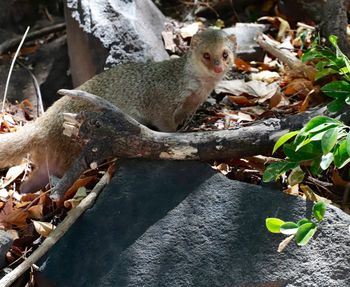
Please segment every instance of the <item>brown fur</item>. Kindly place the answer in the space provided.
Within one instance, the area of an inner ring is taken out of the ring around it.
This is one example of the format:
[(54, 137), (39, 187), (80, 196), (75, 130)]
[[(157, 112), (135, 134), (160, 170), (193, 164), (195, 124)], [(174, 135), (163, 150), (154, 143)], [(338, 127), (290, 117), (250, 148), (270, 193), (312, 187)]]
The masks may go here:
[[(144, 124), (166, 132), (173, 132), (177, 130), (178, 126), (188, 119), (207, 98), (217, 83), (231, 67), (234, 59), (235, 39), (218, 30), (207, 30), (194, 36), (189, 53), (180, 58), (156, 63), (133, 63), (117, 66), (96, 76), (77, 88), (105, 98), (125, 112)], [(74, 100), (67, 97), (63, 97), (54, 103), (41, 117), (14, 133), (0, 135), (0, 168), (16, 164), (29, 152), (36, 169), (30, 179), (22, 185), (21, 189), (25, 192), (35, 191), (44, 186), (48, 181), (48, 175), (62, 176), (80, 151), (80, 147), (68, 137), (62, 134), (63, 112), (75, 113), (84, 110), (94, 109), (93, 105), (82, 100)], [(202, 54), (208, 53), (211, 59), (205, 59)], [(216, 73), (213, 68), (222, 69), (222, 73)], [(225, 60), (223, 56), (224, 51), (229, 55)]]

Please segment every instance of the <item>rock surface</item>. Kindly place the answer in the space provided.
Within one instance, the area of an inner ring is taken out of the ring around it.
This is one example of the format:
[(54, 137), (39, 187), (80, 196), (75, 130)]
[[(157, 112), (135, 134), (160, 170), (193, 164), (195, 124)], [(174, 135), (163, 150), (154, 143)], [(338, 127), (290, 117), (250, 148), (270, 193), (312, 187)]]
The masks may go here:
[(98, 1), (68, 0), (67, 3), (66, 15), (69, 50), (74, 85), (77, 86), (84, 82), (96, 74), (101, 72), (105, 66), (109, 67), (118, 64), (133, 61), (143, 61), (152, 60), (159, 61), (169, 58), (165, 50), (161, 36), (164, 27), (165, 17), (150, 0), (122, 0), (114, 1), (108, 0)]
[(4, 267), (5, 260), (6, 254), (10, 249), (12, 245), (13, 241), (13, 239), (11, 235), (5, 231), (1, 230), (0, 231), (0, 268)]
[(275, 251), (283, 236), (268, 233), (265, 227), (265, 217), (279, 217), (285, 220), (297, 220), (303, 217), (310, 217), (312, 204), (270, 189), (229, 180), (210, 168), (207, 164), (196, 162), (157, 162), (137, 160), (121, 162), (111, 183), (100, 196), (95, 206), (84, 214), (64, 237), (49, 253), (43, 265), (41, 275), (58, 287), (119, 286), (171, 286), (230, 286), (300, 286), (335, 287), (350, 286), (350, 242), (347, 227), (332, 227), (328, 224), (345, 223), (349, 225), (350, 217), (335, 207), (328, 207), (325, 221), (314, 239), (305, 247), (298, 247), (293, 243), (281, 254)]

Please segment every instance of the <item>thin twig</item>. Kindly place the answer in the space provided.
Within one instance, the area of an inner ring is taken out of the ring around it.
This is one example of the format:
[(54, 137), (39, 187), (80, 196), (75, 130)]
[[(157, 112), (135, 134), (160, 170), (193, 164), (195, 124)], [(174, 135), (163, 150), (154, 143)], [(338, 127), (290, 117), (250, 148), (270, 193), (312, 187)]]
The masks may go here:
[(10, 287), (13, 282), (18, 278), (36, 262), (43, 256), (44, 256), (53, 245), (57, 243), (60, 238), (64, 235), (78, 218), (88, 209), (92, 207), (97, 197), (104, 187), (108, 184), (113, 173), (113, 171), (107, 171), (100, 180), (95, 186), (93, 190), (80, 202), (78, 206), (70, 211), (65, 219), (59, 224), (57, 228), (53, 230), (50, 234), (43, 242), (41, 246), (37, 249), (24, 261), (17, 267), (9, 273), (4, 276), (0, 281), (0, 286), (5, 287)]
[[(34, 31), (28, 34), (27, 39), (27, 40), (31, 40), (45, 35), (50, 33), (57, 32), (62, 30), (66, 27), (66, 23), (60, 23), (38, 30)], [(14, 47), (21, 41), (21, 37), (17, 37), (3, 42), (0, 46), (0, 54), (2, 54), (10, 49)]]
[(21, 61), (17, 60), (16, 62), (28, 72), (31, 77), (33, 81), (37, 97), (37, 105), (39, 108), (39, 110), (37, 110), (37, 117), (44, 113), (44, 109), (43, 105), (42, 96), (39, 84), (35, 76), (30, 70), (27, 66), (24, 65)]
[(12, 69), (13, 71), (14, 64), (21, 48), (27, 35), (30, 28), (29, 26), (28, 26), (17, 49), (17, 50), (11, 64), (9, 72), (6, 83), (5, 88), (4, 96), (3, 99), (2, 108), (1, 112), (3, 113), (4, 111), (6, 98), (9, 84), (10, 79), (12, 74)]

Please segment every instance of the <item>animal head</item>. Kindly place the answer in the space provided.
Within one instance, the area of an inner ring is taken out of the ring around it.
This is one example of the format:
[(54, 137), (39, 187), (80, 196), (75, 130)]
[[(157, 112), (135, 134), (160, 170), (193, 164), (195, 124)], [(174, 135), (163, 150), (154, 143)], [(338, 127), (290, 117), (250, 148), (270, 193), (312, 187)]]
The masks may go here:
[(193, 36), (190, 49), (191, 55), (195, 61), (197, 70), (200, 75), (212, 78), (221, 79), (232, 66), (234, 61), (236, 46), (236, 37), (233, 35), (229, 35), (220, 30), (214, 29), (207, 29), (206, 31), (200, 32)]

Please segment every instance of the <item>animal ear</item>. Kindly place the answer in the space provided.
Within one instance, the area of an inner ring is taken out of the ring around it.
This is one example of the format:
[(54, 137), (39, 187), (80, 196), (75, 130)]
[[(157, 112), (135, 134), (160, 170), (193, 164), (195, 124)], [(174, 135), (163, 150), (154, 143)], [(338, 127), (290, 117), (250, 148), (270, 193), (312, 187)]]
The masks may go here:
[(190, 47), (192, 49), (196, 47), (200, 41), (200, 33), (196, 33), (192, 38), (191, 40)]
[(233, 34), (229, 35), (227, 35), (227, 39), (230, 41), (232, 48), (233, 51), (235, 51), (237, 47), (237, 39), (235, 35)]

